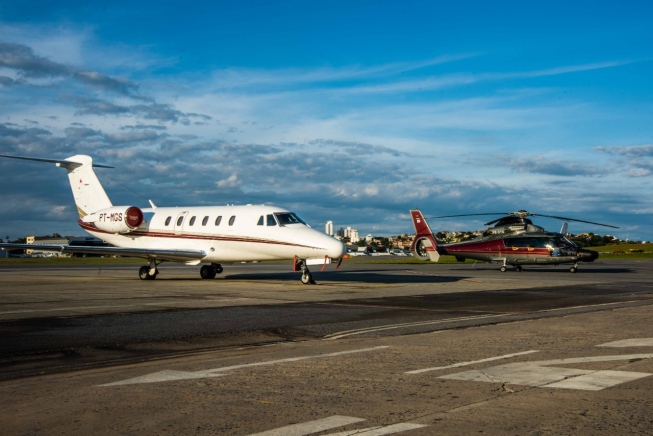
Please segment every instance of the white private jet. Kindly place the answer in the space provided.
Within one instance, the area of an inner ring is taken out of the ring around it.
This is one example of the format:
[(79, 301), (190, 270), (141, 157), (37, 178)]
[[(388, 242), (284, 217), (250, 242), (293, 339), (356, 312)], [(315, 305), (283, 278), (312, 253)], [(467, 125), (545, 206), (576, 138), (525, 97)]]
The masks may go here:
[(76, 155), (63, 160), (0, 155), (2, 157), (53, 163), (67, 170), (71, 187), (80, 218), (77, 223), (86, 231), (114, 247), (85, 247), (66, 245), (0, 244), (1, 249), (33, 249), (66, 253), (88, 253), (147, 258), (148, 264), (140, 268), (139, 275), (142, 280), (153, 280), (158, 274), (158, 264), (165, 261), (181, 262), (191, 265), (205, 264), (199, 269), (202, 279), (211, 279), (223, 271), (222, 263), (273, 260), (294, 260), (294, 270), (301, 270), (301, 281), (305, 284), (315, 283), (307, 265), (326, 264), (338, 259), (338, 267), (346, 251), (346, 246), (335, 238), (311, 228), (294, 213), (276, 206), (253, 206), (158, 207), (150, 200), (151, 208), (139, 208), (131, 205), (113, 206), (92, 167), (113, 168), (106, 166), (93, 164), (92, 158), (84, 155)]

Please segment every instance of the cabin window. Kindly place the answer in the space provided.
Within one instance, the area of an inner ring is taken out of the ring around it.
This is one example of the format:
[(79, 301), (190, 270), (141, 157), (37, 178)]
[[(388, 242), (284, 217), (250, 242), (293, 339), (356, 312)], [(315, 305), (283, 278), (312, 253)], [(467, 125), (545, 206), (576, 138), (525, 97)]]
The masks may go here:
[(531, 237), (533, 238), (524, 237), (519, 238), (509, 238), (504, 240), (505, 247), (521, 247), (542, 248), (546, 247), (547, 238), (539, 238)]
[(183, 216), (179, 216), (178, 220), (177, 218), (177, 222), (176, 224), (177, 226), (181, 226), (181, 225), (183, 221)]
[(205, 216), (202, 221), (202, 226), (206, 226), (209, 218), (208, 216)]
[(260, 217), (257, 224), (259, 226), (263, 226), (264, 224), (264, 216), (260, 216)]
[(215, 221), (215, 226), (219, 226), (221, 222), (222, 218), (222, 216), (218, 216)]
[(273, 214), (269, 214), (268, 216), (267, 214), (267, 226), (276, 226), (277, 224), (276, 220)]
[(196, 218), (194, 215), (190, 220), (189, 223), (190, 226), (193, 226), (195, 222)]
[(170, 215), (165, 221), (165, 226), (169, 226), (172, 217)]
[(232, 226), (234, 223), (236, 218), (235, 216), (231, 216), (229, 220), (229, 226)]

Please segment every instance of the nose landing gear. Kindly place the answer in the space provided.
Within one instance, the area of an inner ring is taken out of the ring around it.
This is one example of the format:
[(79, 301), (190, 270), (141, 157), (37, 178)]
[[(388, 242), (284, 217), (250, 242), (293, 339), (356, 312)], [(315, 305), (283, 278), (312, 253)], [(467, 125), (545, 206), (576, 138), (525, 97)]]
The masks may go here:
[(300, 259), (295, 258), (295, 270), (301, 269), (301, 282), (304, 284), (316, 284), (313, 278), (311, 273), (307, 267), (306, 260)]

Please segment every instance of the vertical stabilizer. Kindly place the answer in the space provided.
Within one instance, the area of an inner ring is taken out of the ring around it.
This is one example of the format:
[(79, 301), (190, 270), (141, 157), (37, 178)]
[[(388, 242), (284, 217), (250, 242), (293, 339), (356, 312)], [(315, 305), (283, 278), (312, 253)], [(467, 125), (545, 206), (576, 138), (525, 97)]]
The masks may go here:
[(414, 227), (415, 227), (416, 235), (411, 246), (411, 251), (415, 257), (421, 260), (429, 260), (434, 262), (438, 262), (440, 255), (437, 250), (437, 244), (432, 232), (421, 211), (417, 210), (411, 210), (410, 212)]
[(80, 218), (99, 210), (113, 206), (111, 202), (95, 173), (91, 156), (77, 155), (68, 158), (63, 161), (57, 162), (57, 166), (64, 168), (68, 171), (68, 175), (72, 191)]
[(32, 161), (54, 163), (58, 166), (67, 170), (71, 187), (80, 218), (99, 210), (111, 207), (112, 204), (95, 173), (92, 167), (110, 168), (114, 167), (109, 166), (93, 164), (92, 157), (84, 155), (76, 155), (63, 160), (59, 159), (27, 157), (0, 154), (0, 157)]

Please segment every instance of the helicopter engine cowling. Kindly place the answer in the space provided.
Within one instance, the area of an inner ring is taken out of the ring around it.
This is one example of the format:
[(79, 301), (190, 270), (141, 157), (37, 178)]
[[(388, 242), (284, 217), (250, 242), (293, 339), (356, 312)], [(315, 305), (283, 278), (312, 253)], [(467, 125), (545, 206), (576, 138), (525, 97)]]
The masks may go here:
[(138, 228), (144, 222), (144, 216), (142, 211), (138, 207), (132, 206), (115, 206), (109, 208), (103, 209), (95, 212), (82, 218), (82, 222), (91, 223), (100, 230), (112, 233), (118, 233), (120, 234), (129, 233)]

